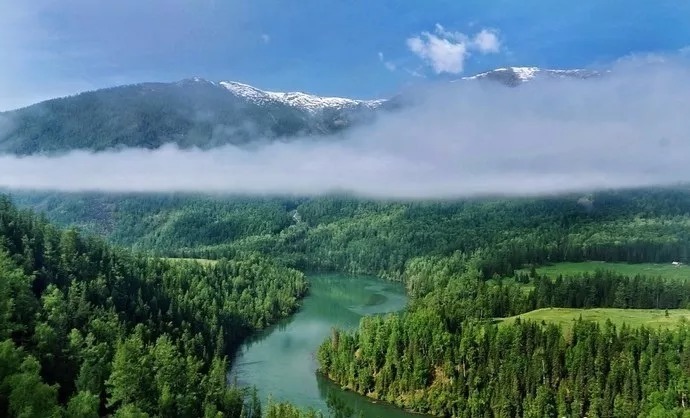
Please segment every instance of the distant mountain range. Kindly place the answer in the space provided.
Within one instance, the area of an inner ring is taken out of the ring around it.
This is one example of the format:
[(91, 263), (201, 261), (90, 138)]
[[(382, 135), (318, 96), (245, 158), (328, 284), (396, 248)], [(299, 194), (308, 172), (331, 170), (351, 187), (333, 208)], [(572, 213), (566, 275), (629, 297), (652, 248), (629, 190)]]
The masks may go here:
[[(300, 92), (280, 92), (264, 91), (249, 85), (237, 82), (223, 82), (217, 83), (226, 89), (234, 95), (245, 99), (249, 102), (262, 106), (280, 104), (303, 110), (315, 114), (328, 110), (349, 110), (361, 108), (372, 109), (377, 109), (387, 101), (385, 100), (357, 100), (345, 98), (333, 97), (325, 97), (308, 94)], [(201, 79), (195, 78), (194, 81), (202, 82)]]
[(600, 72), (591, 70), (577, 69), (562, 70), (556, 69), (543, 69), (536, 67), (510, 67), (506, 68), (501, 68), (471, 76), (462, 78), (461, 80), (488, 80), (497, 81), (509, 86), (517, 86), (523, 83), (537, 79), (548, 79), (571, 78), (584, 79), (601, 76)]
[[(131, 147), (154, 149), (166, 144), (175, 144), (181, 148), (197, 147), (205, 149), (227, 144), (244, 145), (260, 140), (288, 141), (292, 138), (336, 134), (351, 126), (373, 120), (379, 112), (390, 111), (403, 105), (403, 101), (395, 99), (377, 100), (358, 100), (334, 97), (324, 97), (298, 92), (279, 92), (265, 91), (242, 83), (226, 81), (216, 83), (199, 78), (192, 78), (173, 83), (145, 83), (98, 90), (46, 101), (14, 111), (0, 113), (0, 152), (21, 155), (50, 154), (74, 150), (98, 151)], [(549, 70), (530, 67), (511, 67), (497, 69), (458, 80), (490, 80), (513, 86), (541, 77), (564, 77), (589, 78), (599, 74), (588, 70)]]

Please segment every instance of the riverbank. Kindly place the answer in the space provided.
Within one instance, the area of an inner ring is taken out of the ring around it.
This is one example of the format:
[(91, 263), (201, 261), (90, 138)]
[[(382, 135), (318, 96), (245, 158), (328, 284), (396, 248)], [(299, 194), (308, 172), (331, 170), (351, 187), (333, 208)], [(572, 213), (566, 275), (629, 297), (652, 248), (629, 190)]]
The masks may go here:
[(297, 313), (249, 338), (237, 353), (228, 377), (242, 385), (256, 386), (262, 399), (272, 398), (277, 401), (288, 401), (302, 408), (312, 408), (327, 413), (329, 395), (352, 410), (356, 417), (361, 411), (366, 418), (407, 418), (419, 416), (401, 410), (390, 405), (373, 401), (349, 391), (344, 391), (317, 375), (316, 351), (321, 342), (329, 336), (333, 327), (352, 330), (357, 327), (361, 318), (367, 315), (383, 314), (400, 311), (406, 307), (407, 298), (403, 284), (376, 278), (331, 274), (308, 275), (310, 284), (309, 292), (302, 302), (302, 307)]

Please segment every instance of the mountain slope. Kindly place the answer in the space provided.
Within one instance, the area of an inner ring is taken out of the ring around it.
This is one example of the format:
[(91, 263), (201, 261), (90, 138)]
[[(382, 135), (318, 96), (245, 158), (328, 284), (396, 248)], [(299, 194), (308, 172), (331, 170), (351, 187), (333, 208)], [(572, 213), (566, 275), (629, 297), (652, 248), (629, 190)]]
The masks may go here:
[(281, 104), (304, 110), (313, 114), (322, 112), (328, 109), (334, 110), (343, 109), (354, 109), (360, 107), (371, 109), (375, 109), (383, 104), (386, 100), (372, 100), (366, 101), (335, 97), (325, 97), (307, 94), (300, 92), (280, 92), (264, 91), (243, 83), (228, 81), (219, 82), (219, 84), (238, 97), (244, 98), (253, 103), (258, 105)]
[(117, 87), (84, 93), (75, 96), (45, 101), (19, 110), (0, 114), (5, 127), (0, 133), (0, 152), (24, 155), (80, 149), (99, 151), (112, 148), (135, 147), (154, 149), (170, 142), (184, 148), (191, 147), (209, 148), (226, 144), (244, 144), (260, 139), (274, 140), (306, 135), (333, 134), (355, 123), (371, 119), (374, 111), (382, 105), (383, 101), (363, 101), (334, 98), (323, 98), (302, 93), (284, 93), (266, 92), (238, 83), (227, 82), (215, 83), (196, 78), (173, 83), (147, 83)]
[(488, 80), (500, 82), (508, 86), (516, 86), (529, 81), (541, 79), (562, 79), (566, 78), (583, 79), (597, 77), (602, 74), (596, 71), (581, 69), (570, 69), (566, 70), (558, 69), (542, 69), (538, 67), (509, 67), (505, 68), (500, 68), (468, 77), (464, 77), (460, 80)]
[[(324, 97), (298, 92), (281, 92), (265, 91), (242, 83), (227, 81), (217, 83), (197, 78), (193, 78), (174, 83), (146, 83), (116, 87), (83, 93), (74, 96), (50, 100), (10, 112), (0, 113), (0, 152), (21, 155), (50, 154), (75, 150), (98, 151), (131, 147), (154, 149), (167, 144), (174, 144), (182, 148), (197, 147), (207, 149), (228, 144), (241, 145), (262, 140), (288, 140), (298, 137), (335, 134), (354, 125), (373, 120), (380, 111), (390, 110), (409, 105), (401, 95), (387, 100), (355, 100), (346, 98)], [(511, 67), (498, 69), (457, 80), (461, 82), (483, 80), (514, 86), (539, 78), (590, 78), (599, 74), (586, 70), (552, 70), (533, 67)]]

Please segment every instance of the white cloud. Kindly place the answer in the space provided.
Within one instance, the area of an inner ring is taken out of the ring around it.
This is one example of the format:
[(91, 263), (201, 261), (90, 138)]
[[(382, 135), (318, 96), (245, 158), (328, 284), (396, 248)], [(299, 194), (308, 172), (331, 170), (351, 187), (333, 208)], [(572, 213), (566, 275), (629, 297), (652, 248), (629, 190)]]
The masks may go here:
[(389, 61), (385, 60), (384, 54), (382, 52), (378, 52), (378, 56), (379, 60), (385, 67), (387, 69), (390, 71), (396, 71), (397, 69), (397, 65), (391, 61)]
[(465, 42), (454, 42), (450, 40), (441, 38), (433, 34), (426, 32), (420, 36), (407, 39), (408, 48), (432, 67), (437, 74), (446, 72), (447, 73), (457, 74), (463, 71), (464, 61), (467, 54), (467, 48)]
[(465, 61), (474, 50), (484, 54), (500, 52), (500, 42), (495, 31), (487, 29), (483, 29), (472, 38), (460, 32), (449, 31), (441, 25), (436, 23), (434, 33), (423, 32), (419, 35), (408, 38), (406, 42), (409, 50), (420, 58), (438, 74), (443, 73), (457, 74), (463, 71)]
[(468, 82), (443, 83), (422, 92), (408, 92), (417, 105), (381, 116), (376, 123), (345, 132), (343, 139), (309, 138), (291, 143), (273, 143), (248, 149), (229, 146), (207, 151), (166, 148), (154, 151), (135, 149), (101, 153), (75, 152), (59, 157), (36, 156), (26, 157), (0, 156), (0, 186), (20, 188), (121, 191), (176, 191), (315, 194), (344, 190), (367, 196), (398, 198), (451, 197), (494, 194), (531, 195), (610, 188), (690, 183), (690, 141), (686, 141), (690, 127), (690, 65), (678, 66), (669, 61), (637, 60), (621, 63), (600, 79), (538, 79), (514, 89), (495, 83)]
[(269, 34), (263, 33), (261, 36), (261, 40), (266, 44), (268, 44), (270, 41), (271, 39)]
[(473, 40), (473, 44), (480, 52), (485, 54), (490, 53), (495, 53), (499, 52), (500, 48), (500, 41), (496, 32), (492, 30), (484, 29), (475, 36)]

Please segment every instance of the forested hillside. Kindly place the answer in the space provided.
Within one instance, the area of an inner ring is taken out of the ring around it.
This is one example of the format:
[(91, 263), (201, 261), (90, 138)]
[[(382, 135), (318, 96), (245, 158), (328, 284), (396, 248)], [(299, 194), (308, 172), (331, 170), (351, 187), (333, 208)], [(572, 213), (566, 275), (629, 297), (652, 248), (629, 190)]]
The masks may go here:
[(425, 255), (449, 255), (456, 251), (470, 252), (483, 249), (481, 272), (486, 278), (510, 274), (525, 263), (592, 260), (636, 262), (658, 262), (687, 261), (690, 255), (690, 189), (659, 189), (595, 193), (591, 195), (569, 195), (545, 198), (498, 199), (428, 202), (383, 202), (344, 197), (284, 198), (256, 198), (227, 196), (157, 195), (115, 195), (12, 192), (12, 199), (19, 204), (44, 212), (52, 220), (64, 225), (73, 225), (102, 234), (114, 243), (164, 255), (210, 258), (227, 257), (237, 252), (256, 251), (303, 270), (321, 270), (370, 274), (401, 280), (407, 262), (413, 257)]
[(310, 109), (278, 101), (255, 102), (230, 91), (222, 85), (199, 79), (189, 79), (174, 83), (146, 83), (123, 86), (82, 93), (74, 96), (50, 100), (10, 112), (2, 112), (3, 128), (0, 132), (0, 153), (27, 155), (40, 153), (49, 154), (78, 150), (98, 151), (128, 147), (154, 149), (169, 144), (184, 148), (196, 147), (206, 149), (229, 144), (240, 145), (256, 141), (283, 139), (300, 136), (334, 134), (356, 123), (372, 119), (374, 108), (355, 101), (341, 106)]
[(203, 265), (192, 261), (166, 261), (113, 248), (100, 239), (82, 235), (74, 230), (59, 230), (31, 213), (15, 209), (5, 197), (0, 199), (0, 415), (20, 417), (92, 417), (112, 414), (119, 417), (160, 416), (261, 417), (260, 401), (245, 390), (228, 386), (227, 380), (227, 357), (249, 333), (293, 312), (307, 287), (303, 274), (256, 255), (246, 255)]
[(519, 284), (488, 283), (481, 278), (481, 254), (468, 256), (458, 253), (450, 257), (416, 259), (410, 264), (405, 276), (412, 301), (406, 313), (365, 319), (355, 334), (336, 330), (318, 351), (321, 371), (339, 384), (371, 397), (388, 401), (410, 410), (454, 417), (634, 417), (638, 416), (673, 417), (687, 416), (690, 391), (690, 324), (681, 321), (672, 329), (632, 328), (627, 325), (617, 328), (608, 321), (602, 323), (576, 320), (568, 330), (551, 323), (515, 320), (507, 323), (495, 323), (494, 317), (522, 313), (538, 307), (606, 307), (611, 306), (673, 308), (688, 307), (688, 282), (666, 282), (649, 277), (626, 278), (601, 272), (594, 276), (560, 278), (554, 281), (538, 276), (530, 279), (534, 287), (528, 291)]
[[(662, 327), (634, 326), (625, 320), (592, 322), (577, 319), (562, 327), (548, 319), (547, 308), (590, 309), (652, 309), (679, 319), (690, 306), (690, 281), (681, 274), (671, 278), (616, 273), (604, 269), (589, 273), (547, 276), (528, 266), (586, 260), (659, 263), (687, 262), (690, 248), (690, 191), (686, 189), (648, 189), (538, 198), (419, 202), (368, 201), (349, 197), (279, 198), (90, 194), (12, 193), (13, 201), (44, 211), (50, 219), (101, 234), (114, 243), (149, 253), (148, 257), (121, 254), (97, 240), (81, 238), (90, 249), (93, 245), (130, 267), (125, 273), (107, 275), (110, 262), (73, 270), (102, 276), (106, 290), (97, 290), (91, 306), (118, 313), (120, 333), (107, 344), (125, 347), (130, 340), (154, 365), (157, 340), (167, 337), (180, 356), (192, 355), (199, 359), (199, 370), (212, 371), (221, 353), (249, 332), (291, 312), (305, 288), (301, 274), (277, 265), (287, 265), (302, 271), (330, 271), (371, 274), (405, 282), (411, 303), (404, 313), (365, 319), (355, 334), (336, 330), (318, 351), (321, 371), (334, 381), (357, 392), (416, 411), (446, 416), (604, 417), (679, 416), (688, 412), (690, 389), (690, 325), (681, 321)], [(42, 378), (49, 384), (60, 383), (59, 398), (63, 403), (86, 390), (77, 383), (57, 382), (35, 335), (43, 336), (42, 321), (48, 321), (45, 295), (60, 292), (70, 307), (74, 283), (89, 282), (78, 277), (69, 281), (57, 273), (41, 274), (33, 282), (33, 291), (38, 318), (26, 335), (14, 331), (12, 347), (25, 343), (28, 354), (41, 361)], [(152, 379), (147, 393), (158, 393), (141, 403), (116, 392), (113, 374), (120, 357), (116, 348), (102, 384), (89, 392), (98, 393), (100, 413), (124, 405), (155, 414), (167, 405), (161, 401), (164, 391)], [(25, 253), (32, 236), (14, 232), (7, 247), (22, 277), (42, 268)], [(202, 267), (193, 263), (158, 261), (152, 255), (230, 260)], [(117, 289), (118, 278), (130, 276), (153, 287)], [(37, 261), (65, 246), (60, 239), (47, 249), (30, 252)], [(299, 414), (291, 405), (271, 404), (271, 414)], [(213, 406), (203, 402), (189, 406), (197, 411), (231, 408), (214, 400)], [(136, 301), (123, 302), (111, 293), (140, 295)], [(252, 408), (230, 389), (236, 408)], [(537, 311), (544, 320), (537, 323), (519, 317)], [(195, 291), (193, 299), (182, 290), (208, 286), (209, 292)], [(148, 333), (128, 325), (136, 321), (154, 329)], [(70, 321), (58, 335), (73, 333)], [(81, 236), (72, 230), (58, 236)], [(83, 284), (87, 296), (94, 285)], [(76, 357), (74, 371), (83, 367)]]

